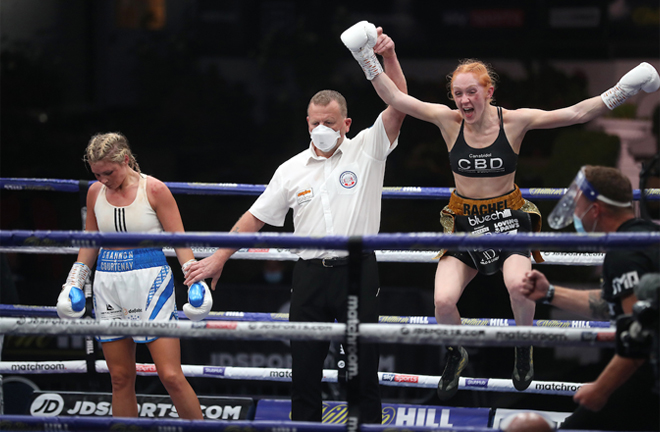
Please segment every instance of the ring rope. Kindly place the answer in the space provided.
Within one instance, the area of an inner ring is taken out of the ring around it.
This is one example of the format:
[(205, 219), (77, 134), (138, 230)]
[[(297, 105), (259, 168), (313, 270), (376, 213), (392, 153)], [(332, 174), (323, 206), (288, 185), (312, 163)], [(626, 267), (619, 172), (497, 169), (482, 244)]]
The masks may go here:
[[(55, 334), (98, 335), (152, 336), (183, 338), (196, 338), (276, 340), (287, 339), (344, 341), (346, 324), (338, 323), (296, 322), (280, 323), (221, 321), (140, 321), (77, 319), (68, 320), (44, 318), (0, 318), (0, 334), (24, 335), (28, 334), (51, 335)], [(557, 346), (583, 346), (614, 347), (615, 331), (608, 329), (580, 329), (524, 326), (509, 328), (459, 325), (379, 324), (362, 323), (360, 327), (360, 337), (364, 342), (415, 344), (459, 344), (469, 346), (518, 346), (524, 344), (544, 347)]]
[[(216, 195), (261, 195), (265, 189), (266, 185), (241, 184), (233, 183), (207, 183), (185, 182), (165, 182), (166, 186), (175, 194)], [(21, 190), (44, 190), (62, 192), (80, 192), (80, 182), (76, 180), (17, 178), (0, 178), (0, 189), (20, 191)], [(455, 188), (449, 187), (384, 187), (382, 195), (385, 198), (440, 199), (448, 199)], [(566, 193), (567, 188), (520, 188), (523, 198), (537, 200), (557, 200)], [(647, 188), (645, 192), (645, 199), (652, 201), (660, 200), (660, 188)], [(640, 189), (633, 189), (633, 200), (639, 200), (641, 195)], [(90, 181), (90, 185), (96, 181)]]
[[(292, 370), (287, 368), (267, 368), (245, 367), (189, 365), (182, 365), (183, 374), (187, 377), (198, 377), (240, 380), (291, 382)], [(83, 360), (71, 360), (69, 361), (0, 361), (0, 374), (52, 374), (87, 373), (87, 363)], [(381, 385), (396, 387), (437, 388), (441, 376), (402, 374), (390, 372), (378, 372), (379, 381)], [(459, 390), (506, 392), (519, 393), (510, 379), (460, 377), (459, 384)], [(531, 385), (523, 392), (537, 394), (572, 396), (584, 384), (580, 383), (544, 381), (532, 381)], [(154, 364), (140, 363), (136, 365), (136, 375), (147, 376), (157, 376), (157, 370)], [(338, 370), (324, 369), (322, 382), (338, 382)], [(109, 373), (106, 360), (95, 360), (95, 371), (99, 373)]]
[[(227, 311), (213, 311), (204, 319), (210, 321), (274, 322), (288, 322), (290, 314), (277, 312), (272, 313)], [(0, 304), (0, 316), (9, 317), (27, 317), (58, 318), (56, 308), (52, 306), (33, 306)], [(610, 328), (610, 321), (558, 320), (533, 320), (533, 326), (542, 327), (567, 328)], [(380, 315), (379, 324), (421, 324), (434, 325), (438, 322), (435, 317), (419, 316), (402, 316)], [(491, 318), (461, 318), (462, 325), (502, 327), (516, 326), (515, 319)], [(178, 311), (178, 318), (184, 321), (189, 319), (182, 311)]]
[(154, 233), (109, 233), (76, 231), (0, 230), (0, 246), (32, 246), (55, 247), (69, 246), (93, 248), (98, 247), (124, 247), (128, 246), (149, 247), (191, 247), (195, 246), (208, 247), (216, 246), (221, 247), (253, 248), (270, 247), (295, 248), (318, 248), (340, 250), (347, 250), (350, 242), (361, 241), (363, 250), (392, 249), (421, 249), (442, 248), (471, 251), (475, 248), (546, 249), (568, 248), (579, 251), (592, 251), (620, 249), (636, 249), (644, 247), (660, 246), (660, 232), (602, 233), (578, 234), (554, 233), (518, 233), (514, 235), (501, 234), (483, 235), (472, 235), (460, 233), (448, 234), (433, 233), (381, 234), (349, 237), (343, 236), (307, 237), (293, 234), (268, 232), (264, 233), (172, 233), (168, 232)]
[[(424, 329), (414, 325), (408, 325), (409, 329), (399, 328), (398, 334), (390, 332), (387, 336), (395, 339), (399, 338), (396, 342), (403, 343), (429, 343), (428, 340), (437, 340), (450, 335), (452, 342), (462, 343), (465, 345), (470, 345), (469, 341), (461, 341), (465, 338), (470, 339), (478, 339), (479, 335), (489, 334), (483, 330), (493, 330), (489, 329), (472, 330), (468, 326), (440, 326), (432, 329), (428, 328)], [(570, 331), (564, 331), (563, 335), (539, 332), (538, 334), (529, 330), (551, 330), (546, 328), (528, 329), (523, 333), (516, 331), (524, 329), (510, 329), (506, 332), (493, 333), (489, 335), (499, 342), (494, 345), (507, 345), (507, 341), (514, 340), (515, 346), (525, 341), (534, 340), (534, 345), (546, 346), (551, 340), (554, 347), (556, 341), (560, 345), (561, 345), (572, 339), (576, 342), (578, 334)], [(586, 341), (592, 344), (598, 344), (598, 342), (613, 342), (613, 332), (585, 332), (578, 329), (582, 343)], [(361, 335), (365, 341), (378, 341), (382, 338), (383, 334), (375, 334), (370, 336), (369, 331), (369, 327), (374, 325), (362, 324), (361, 329)], [(311, 327), (297, 328), (290, 327), (292, 323), (288, 323), (288, 329), (282, 328), (283, 331), (290, 330), (311, 330), (313, 333), (323, 329), (321, 326), (312, 326), (316, 323), (294, 323), (303, 326), (309, 326)], [(402, 377), (408, 377), (407, 379), (412, 380), (417, 379), (418, 383), (420, 376), (407, 375)], [(382, 377), (390, 377), (394, 380), (398, 374), (389, 374)], [(235, 324), (237, 330), (241, 323), (235, 322), (227, 322), (227, 324)], [(369, 239), (362, 239), (366, 249), (369, 249), (367, 245)], [(146, 328), (145, 331), (149, 330), (149, 334), (153, 334), (157, 330)], [(463, 386), (468, 382), (466, 378), (461, 378)], [(504, 247), (508, 247), (511, 243), (510, 239), (501, 239), (508, 240)], [(435, 384), (429, 387), (437, 386), (439, 378), (435, 377)], [(4, 244), (4, 237), (1, 237), (0, 231), (0, 244)], [(594, 250), (581, 247), (577, 250)], [(204, 326), (218, 323), (208, 322)], [(399, 339), (405, 335), (405, 341)], [(345, 325), (340, 324), (335, 326), (345, 327)], [(79, 245), (89, 246), (87, 244), (79, 243)], [(475, 343), (475, 345), (482, 345), (483, 341), (480, 343)], [(259, 326), (252, 325), (254, 330)], [(375, 337), (377, 340), (371, 340), (370, 337)], [(212, 328), (217, 330), (217, 326), (212, 326)], [(44, 334), (42, 330), (37, 334)], [(303, 339), (310, 339), (307, 335)], [(167, 336), (172, 333), (168, 330)], [(392, 325), (384, 327), (392, 327), (397, 325)], [(112, 330), (116, 333), (116, 329), (107, 329)], [(444, 247), (448, 247), (444, 244), (440, 245)], [(2, 329), (2, 323), (0, 323), (0, 329)], [(289, 336), (288, 339), (296, 338)], [(335, 245), (330, 248), (337, 248)], [(486, 239), (487, 243), (491, 239)], [(492, 245), (486, 245), (491, 247), (495, 247)], [(187, 323), (191, 325), (196, 323)], [(501, 380), (505, 382), (510, 380)], [(562, 194), (567, 190), (564, 189)], [(148, 326), (139, 326), (142, 327), (150, 327)], [(193, 330), (192, 326), (189, 330)], [(601, 249), (604, 246), (600, 245)], [(122, 333), (127, 333), (123, 330)], [(475, 381), (480, 383), (480, 380)]]
[[(8, 415), (0, 417), (0, 429), (11, 431), (59, 431), (82, 432), (133, 431), (175, 431), (204, 432), (234, 432), (238, 431), (269, 432), (346, 432), (346, 424), (283, 421), (215, 420), (191, 420), (154, 418), (96, 417), (79, 416), (75, 417), (39, 417), (24, 415)], [(373, 431), (373, 432), (391, 430), (393, 425), (362, 425), (361, 429)], [(455, 430), (461, 430), (473, 432), (494, 432), (488, 428), (461, 427)], [(406, 427), (408, 431), (414, 428)]]
[[(604, 258), (604, 253), (579, 253), (557, 252), (540, 252), (545, 261), (537, 264), (550, 265), (602, 265)], [(439, 251), (401, 251), (375, 250), (377, 262), (416, 263), (438, 263), (436, 257)], [(233, 254), (229, 259), (256, 260), (294, 261), (299, 259), (298, 255), (286, 249), (270, 248), (242, 248)], [(0, 253), (28, 253), (51, 254), (78, 254), (80, 248), (74, 247), (45, 247), (22, 246), (4, 247), (0, 247)], [(192, 247), (195, 258), (204, 258), (212, 255), (219, 248), (203, 247)], [(164, 246), (163, 251), (167, 257), (176, 257), (175, 250)]]
[[(345, 432), (347, 428), (345, 420), (331, 423), (289, 421), (211, 420), (196, 420), (102, 417), (36, 417), (25, 415), (7, 415), (0, 418), (0, 425), (3, 430), (58, 431), (84, 432), (131, 431), (176, 431), (205, 432), (234, 432), (239, 431), (262, 432)], [(394, 431), (411, 432), (445, 431), (462, 432), (494, 432), (494, 428), (488, 427), (466, 426), (457, 426), (445, 427), (414, 425), (397, 426), (392, 424), (362, 424), (358, 427), (365, 432), (390, 432)]]

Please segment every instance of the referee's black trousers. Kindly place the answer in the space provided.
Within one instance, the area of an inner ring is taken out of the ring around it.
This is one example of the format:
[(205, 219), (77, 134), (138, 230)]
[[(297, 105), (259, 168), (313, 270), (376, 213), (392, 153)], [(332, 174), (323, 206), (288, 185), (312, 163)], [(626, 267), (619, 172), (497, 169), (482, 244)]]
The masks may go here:
[[(348, 271), (347, 262), (331, 267), (325, 267), (320, 260), (299, 260), (294, 267), (290, 314), (289, 319), (293, 322), (332, 322), (336, 319), (345, 324), (347, 315)], [(291, 341), (292, 361), (292, 420), (322, 422), (322, 377), (324, 361), (327, 355), (330, 341)], [(360, 343), (359, 348), (360, 408), (361, 422), (382, 424), (382, 411), (378, 375), (379, 352), (377, 344)], [(377, 262), (373, 253), (362, 256), (362, 279), (359, 309), (360, 322), (377, 323), (379, 314), (378, 297), (379, 283)]]

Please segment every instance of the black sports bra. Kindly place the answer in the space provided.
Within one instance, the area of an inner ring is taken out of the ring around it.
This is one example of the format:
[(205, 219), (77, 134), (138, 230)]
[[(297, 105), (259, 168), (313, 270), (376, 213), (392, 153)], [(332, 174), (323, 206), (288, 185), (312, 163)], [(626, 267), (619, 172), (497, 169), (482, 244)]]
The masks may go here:
[(469, 146), (465, 140), (464, 135), (464, 121), (462, 121), (459, 134), (449, 154), (450, 165), (453, 172), (468, 177), (478, 177), (483, 178), (503, 176), (515, 172), (517, 167), (518, 155), (513, 150), (508, 140), (504, 131), (503, 124), (502, 111), (501, 107), (497, 107), (498, 115), (500, 122), (500, 130), (497, 138), (491, 145), (485, 148), (474, 148)]

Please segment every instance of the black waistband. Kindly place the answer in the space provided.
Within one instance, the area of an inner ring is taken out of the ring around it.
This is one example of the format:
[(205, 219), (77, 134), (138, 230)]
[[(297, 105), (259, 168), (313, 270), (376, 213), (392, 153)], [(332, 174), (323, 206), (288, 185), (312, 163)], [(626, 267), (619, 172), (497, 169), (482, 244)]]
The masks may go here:
[[(334, 267), (343, 266), (347, 265), (349, 261), (349, 256), (344, 257), (326, 258), (320, 259), (316, 259), (304, 260), (305, 262), (318, 265), (329, 268)], [(366, 252), (361, 255), (361, 258), (363, 261), (371, 257), (375, 257), (375, 252)]]

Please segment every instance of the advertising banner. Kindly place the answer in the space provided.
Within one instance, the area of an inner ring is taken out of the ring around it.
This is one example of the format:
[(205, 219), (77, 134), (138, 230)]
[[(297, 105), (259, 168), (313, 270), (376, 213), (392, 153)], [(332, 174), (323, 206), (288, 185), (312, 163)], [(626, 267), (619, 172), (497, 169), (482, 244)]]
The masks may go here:
[[(415, 405), (383, 403), (383, 425), (402, 426), (450, 427), (454, 426), (467, 427), (488, 427), (490, 414), (490, 408), (462, 408), (438, 406)], [(273, 400), (263, 399), (258, 401), (254, 420), (286, 421), (290, 420), (291, 410), (290, 400)], [(325, 401), (323, 405), (323, 423), (330, 424), (342, 424), (346, 422), (347, 412), (347, 402)]]
[[(111, 393), (54, 392), (35, 391), (29, 411), (30, 415), (43, 417), (66, 416), (112, 416)], [(198, 396), (205, 419), (222, 420), (247, 420), (252, 418), (254, 406), (254, 401), (250, 398), (232, 397)], [(137, 394), (139, 417), (173, 419), (179, 417), (169, 395), (145, 395)]]

